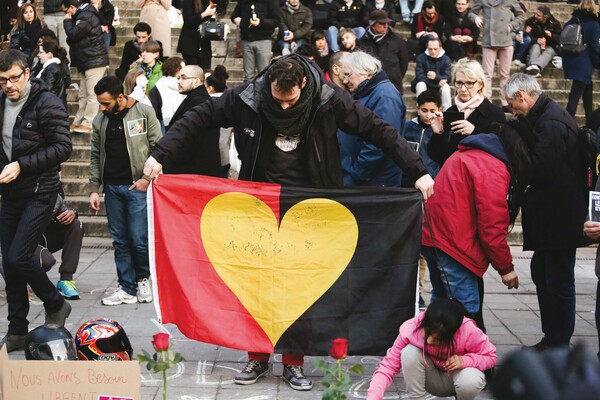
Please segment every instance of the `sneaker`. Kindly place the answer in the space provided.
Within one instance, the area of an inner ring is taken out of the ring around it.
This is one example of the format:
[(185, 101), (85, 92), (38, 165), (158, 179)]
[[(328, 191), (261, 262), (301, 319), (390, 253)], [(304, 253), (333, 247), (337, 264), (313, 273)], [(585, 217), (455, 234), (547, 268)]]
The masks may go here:
[(87, 126), (83, 125), (78, 125), (80, 126), (75, 126), (72, 130), (72, 132), (77, 133), (92, 133), (93, 131), (92, 127)]
[(266, 375), (268, 371), (268, 362), (261, 362), (254, 360), (249, 360), (246, 365), (244, 369), (236, 375), (234, 379), (234, 383), (244, 385), (248, 385), (253, 384), (261, 377)]
[(517, 59), (512, 61), (512, 65), (516, 66), (517, 67), (521, 68), (525, 67), (525, 64), (519, 60)]
[(312, 387), (312, 381), (305, 377), (302, 367), (297, 365), (284, 364), (283, 374), (282, 376), (285, 381), (287, 381), (291, 388), (295, 390), (304, 391), (310, 390)]
[(530, 75), (538, 75), (540, 72), (540, 68), (536, 65), (529, 65), (525, 70), (526, 73)]
[(72, 308), (69, 302), (64, 301), (60, 309), (54, 313), (46, 314), (45, 323), (44, 325), (49, 326), (49, 325), (53, 326), (64, 327), (66, 318), (71, 314)]
[(76, 300), (80, 299), (80, 295), (76, 288), (76, 282), (71, 280), (61, 280), (57, 282), (57, 287), (62, 296), (70, 300)]
[(106, 306), (112, 306), (124, 304), (134, 304), (138, 302), (137, 296), (131, 295), (126, 292), (120, 287), (114, 291), (113, 294), (102, 299), (102, 304)]
[(285, 56), (291, 54), (291, 53), (290, 49), (286, 48), (282, 49), (282, 56)]
[(150, 282), (147, 278), (145, 278), (138, 282), (137, 301), (140, 303), (149, 303), (153, 300)]
[(81, 128), (81, 124), (72, 124), (69, 126), (69, 130), (72, 132), (77, 131), (75, 130)]
[(19, 350), (25, 350), (25, 345), (26, 335), (16, 335), (7, 333), (0, 341), (0, 348), (5, 345), (6, 345), (8, 353)]

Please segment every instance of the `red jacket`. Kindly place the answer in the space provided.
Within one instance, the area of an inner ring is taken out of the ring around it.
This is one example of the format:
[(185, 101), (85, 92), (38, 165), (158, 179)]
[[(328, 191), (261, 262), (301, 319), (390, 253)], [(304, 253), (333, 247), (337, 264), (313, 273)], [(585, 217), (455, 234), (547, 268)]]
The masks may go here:
[(435, 179), (435, 193), (424, 206), (422, 245), (440, 249), (481, 278), (490, 264), (501, 276), (513, 271), (512, 257), (507, 242), (509, 219), (507, 196), (510, 179), (510, 174), (504, 162), (485, 151), (459, 145), (459, 150), (448, 159)]

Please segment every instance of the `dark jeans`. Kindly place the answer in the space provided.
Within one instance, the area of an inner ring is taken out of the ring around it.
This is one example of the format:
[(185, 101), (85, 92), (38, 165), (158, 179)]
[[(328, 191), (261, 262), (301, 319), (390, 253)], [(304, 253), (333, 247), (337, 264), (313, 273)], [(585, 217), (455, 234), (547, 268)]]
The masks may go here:
[[(600, 349), (600, 280), (599, 280), (597, 285), (596, 298), (595, 317), (597, 330), (598, 332), (599, 345), (599, 349)], [(599, 360), (600, 358), (600, 350), (599, 350), (598, 355)]]
[(84, 233), (83, 225), (79, 219), (75, 218), (71, 224), (65, 225), (53, 219), (49, 224), (40, 243), (52, 253), (62, 249), (61, 262), (59, 270), (61, 280), (73, 280), (73, 276), (76, 271), (78, 266)]
[(543, 250), (538, 250), (534, 252), (531, 262), (531, 275), (536, 288), (540, 311), (542, 330), (544, 334), (544, 341), (551, 346), (568, 346), (574, 330), (575, 320), (575, 306), (576, 300), (575, 293), (574, 270), (576, 249)]
[(570, 115), (575, 116), (580, 97), (583, 97), (583, 104), (586, 120), (591, 114), (593, 110), (593, 82), (586, 84), (580, 81), (573, 80), (571, 90), (569, 95), (568, 102), (566, 109)]
[(28, 331), (28, 321), (29, 303), (27, 287), (29, 285), (38, 298), (42, 299), (46, 313), (54, 313), (62, 307), (64, 300), (54, 285), (49, 279), (45, 271), (35, 263), (33, 255), (48, 224), (57, 198), (57, 192), (40, 194), (24, 199), (12, 199), (3, 197), (0, 212), (0, 244), (2, 251), (3, 268), (5, 273), (9, 325), (8, 333), (18, 335), (26, 335)]
[(131, 295), (137, 295), (137, 281), (150, 277), (148, 245), (148, 229), (147, 216), (146, 193), (136, 190), (129, 190), (129, 185), (105, 185), (105, 203), (108, 221), (108, 227), (113, 240), (113, 244), (115, 251), (115, 260), (119, 284), (124, 291)]

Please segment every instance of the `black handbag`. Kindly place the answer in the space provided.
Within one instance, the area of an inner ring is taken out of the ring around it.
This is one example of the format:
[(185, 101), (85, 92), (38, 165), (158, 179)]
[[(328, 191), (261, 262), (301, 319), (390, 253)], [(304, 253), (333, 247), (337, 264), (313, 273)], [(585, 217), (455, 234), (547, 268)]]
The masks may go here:
[(199, 28), (199, 34), (201, 39), (206, 40), (223, 41), (227, 40), (227, 36), (229, 32), (229, 27), (226, 23), (219, 20), (210, 19), (210, 20), (203, 21)]

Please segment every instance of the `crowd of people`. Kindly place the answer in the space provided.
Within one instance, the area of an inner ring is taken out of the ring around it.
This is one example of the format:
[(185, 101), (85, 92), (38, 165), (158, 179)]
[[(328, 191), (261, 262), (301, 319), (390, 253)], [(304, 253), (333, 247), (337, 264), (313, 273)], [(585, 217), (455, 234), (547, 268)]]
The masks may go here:
[[(508, 231), (521, 211), (525, 250), (532, 250), (531, 275), (536, 286), (543, 337), (531, 347), (538, 351), (569, 345), (575, 323), (574, 250), (600, 237), (600, 224), (585, 221), (587, 189), (578, 173), (580, 160), (574, 115), (582, 95), (586, 119), (593, 120), (592, 78), (600, 53), (600, 18), (595, 0), (581, 0), (567, 24), (581, 24), (585, 51), (562, 56), (562, 67), (572, 86), (566, 110), (544, 93), (537, 79), (556, 58), (562, 26), (546, 6), (539, 6), (527, 20), (523, 5), (516, 0), (433, 1), (345, 0), (309, 1), (239, 0), (229, 18), (239, 27), (244, 85), (227, 88), (228, 71), (221, 64), (213, 68), (211, 41), (198, 35), (198, 27), (209, 19), (226, 17), (227, 1), (187, 0), (180, 2), (184, 23), (174, 55), (167, 13), (172, 0), (134, 0), (141, 13), (130, 40), (125, 43), (118, 68), (110, 74), (109, 49), (116, 41), (111, 0), (44, 0), (44, 15), (30, 2), (3, 1), (0, 5), (3, 17), (0, 27), (10, 49), (0, 51), (0, 106), (2, 141), (0, 152), (0, 242), (8, 306), (9, 330), (0, 342), (9, 352), (23, 349), (28, 328), (28, 286), (44, 303), (47, 324), (63, 326), (72, 309), (68, 301), (80, 299), (74, 280), (84, 230), (76, 212), (65, 205), (59, 171), (72, 152), (71, 134), (90, 133), (89, 207), (96, 212), (105, 206), (113, 247), (119, 288), (101, 300), (104, 306), (153, 302), (148, 250), (146, 190), (159, 173), (230, 177), (230, 153), (240, 158), (239, 179), (297, 186), (375, 186), (414, 187), (422, 193), (424, 203), (421, 276), (428, 270), (433, 292), (428, 309), (400, 327), (399, 336), (373, 377), (367, 398), (379, 400), (402, 365), (409, 394), (414, 398), (430, 393), (472, 400), (485, 386), (487, 373), (496, 363), (495, 348), (488, 338), (482, 312), (484, 295), (483, 275), (491, 264), (509, 290), (520, 286), (507, 242)], [(295, 390), (310, 390), (313, 382), (303, 374), (303, 354), (283, 354), (284, 378)], [(249, 353), (247, 366), (233, 379), (236, 384), (253, 384), (268, 372), (269, 354)], [(407, 110), (403, 97), (404, 79), (410, 60), (415, 60), (415, 77), (409, 86), (417, 95), (416, 110)], [(73, 88), (72, 67), (80, 77), (78, 108), (71, 124), (67, 110), (67, 88)], [(63, 249), (59, 283), (53, 284), (45, 273), (56, 261), (51, 253)], [(492, 102), (492, 79), (497, 58), (500, 80), (500, 106)], [(395, 29), (397, 13), (399, 24), (410, 24), (411, 36), (404, 39)], [(510, 75), (511, 65), (523, 70)]]

